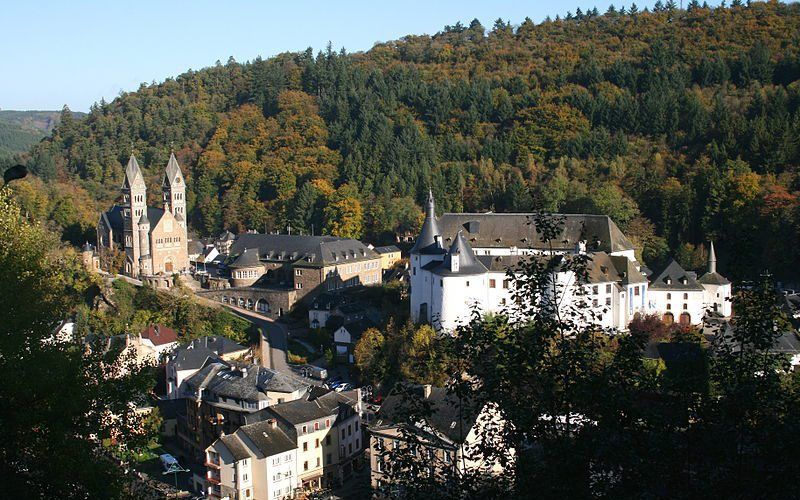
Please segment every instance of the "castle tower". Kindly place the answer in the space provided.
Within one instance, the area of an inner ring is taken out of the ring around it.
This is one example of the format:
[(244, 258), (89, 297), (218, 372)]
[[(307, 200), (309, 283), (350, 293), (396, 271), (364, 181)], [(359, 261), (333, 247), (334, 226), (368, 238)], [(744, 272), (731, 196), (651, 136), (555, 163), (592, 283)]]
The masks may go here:
[(122, 187), (123, 197), (123, 213), (124, 233), (123, 242), (126, 255), (125, 274), (135, 277), (139, 274), (138, 270), (140, 251), (138, 232), (138, 221), (146, 211), (146, 183), (135, 156), (131, 154), (126, 168)]
[(152, 260), (150, 250), (150, 223), (145, 209), (138, 221), (138, 233), (140, 254), (139, 261), (139, 276), (145, 276), (152, 275)]
[(183, 227), (186, 228), (186, 212), (185, 189), (185, 182), (174, 153), (171, 153), (166, 169), (162, 186), (163, 190), (164, 209), (171, 212)]
[(413, 247), (410, 251), (411, 257), (411, 267), (410, 286), (415, 292), (411, 297), (411, 317), (414, 322), (428, 322), (431, 318), (430, 314), (432, 303), (431, 281), (427, 280), (423, 267), (433, 261), (442, 261), (446, 252), (442, 245), (442, 236), (435, 213), (435, 205), (432, 192), (430, 189), (426, 205), (426, 215), (419, 235)]
[(710, 248), (708, 256), (708, 266), (707, 273), (716, 273), (716, 258), (713, 241), (710, 244)]

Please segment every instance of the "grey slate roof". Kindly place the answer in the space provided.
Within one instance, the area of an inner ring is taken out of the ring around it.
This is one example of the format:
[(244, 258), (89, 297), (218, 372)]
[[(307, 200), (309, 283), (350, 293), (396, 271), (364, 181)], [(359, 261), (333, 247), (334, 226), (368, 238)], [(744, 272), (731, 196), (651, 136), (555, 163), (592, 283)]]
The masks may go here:
[(327, 236), (316, 236), (246, 233), (238, 236), (233, 244), (230, 252), (231, 256), (238, 256), (246, 250), (256, 249), (259, 260), (278, 262), (289, 262), (306, 267), (319, 267), (326, 265), (338, 264), (378, 258), (379, 256), (376, 252), (357, 240)]
[(296, 425), (315, 420), (340, 415), (343, 408), (351, 408), (348, 412), (352, 412), (351, 400), (336, 392), (320, 388), (310, 391), (300, 399), (272, 406), (267, 408), (271, 413), (292, 425)]
[[(474, 275), (486, 273), (487, 269), (476, 257), (471, 247), (467, 242), (462, 231), (459, 230), (449, 250), (441, 264), (432, 271), (441, 276), (470, 275)], [(458, 266), (457, 270), (453, 270), (452, 264), (456, 258), (458, 262)]]
[(476, 258), (491, 272), (504, 272), (509, 269), (515, 270), (521, 262), (529, 260), (530, 256), (517, 255), (495, 256), (489, 256), (483, 255)]
[(411, 253), (430, 254), (443, 254), (445, 251), (440, 240), (438, 243), (436, 237), (442, 234), (435, 214), (433, 194), (429, 191), (426, 209), (426, 216), (418, 236), (413, 247), (410, 251)]
[(230, 241), (235, 239), (236, 238), (234, 234), (230, 231), (229, 230), (225, 230), (224, 232), (219, 235), (218, 239), (221, 241)]
[(186, 370), (199, 369), (206, 364), (206, 360), (210, 358), (214, 361), (220, 361), (218, 356), (246, 349), (246, 347), (234, 342), (226, 337), (220, 336), (209, 336), (195, 339), (187, 345), (181, 346), (176, 349), (172, 357), (172, 361), (178, 370)]
[(276, 427), (274, 429), (268, 420), (242, 426), (238, 429), (237, 434), (240, 432), (246, 435), (253, 443), (262, 456), (267, 457), (282, 453), (297, 448), (296, 443), (292, 440), (281, 430)]
[[(449, 244), (459, 230), (464, 230), (467, 239), (473, 247), (490, 248), (509, 247), (513, 246), (521, 248), (548, 249), (549, 245), (542, 244), (541, 236), (531, 218), (533, 214), (521, 213), (454, 214), (446, 213), (437, 221), (443, 240), (443, 245)], [(609, 253), (634, 249), (633, 245), (608, 216), (584, 214), (552, 214), (547, 217), (562, 221), (562, 231), (552, 242), (554, 249), (573, 251), (579, 242), (585, 240), (589, 251), (603, 251)]]
[(390, 246), (385, 246), (375, 247), (374, 250), (375, 251), (380, 254), (391, 253), (396, 252), (400, 252), (400, 250), (397, 246), (393, 245), (388, 245)]
[[(123, 212), (124, 207), (120, 205), (114, 205), (108, 211), (104, 212), (105, 217), (107, 218), (111, 227), (115, 234), (121, 234), (124, 230)], [(153, 229), (164, 215), (164, 210), (160, 208), (148, 206), (146, 211), (139, 220), (146, 219), (150, 224)]]
[(260, 265), (259, 254), (258, 248), (245, 248), (238, 256), (234, 261), (234, 262), (230, 264), (229, 268), (243, 268), (256, 267)]
[(455, 443), (462, 443), (477, 420), (478, 412), (467, 403), (461, 409), (458, 398), (447, 393), (446, 389), (438, 387), (430, 387), (430, 394), (424, 398), (424, 386), (414, 386), (412, 387), (402, 387), (388, 395), (384, 401), (378, 413), (378, 421), (375, 425), (382, 426), (400, 424), (404, 413), (404, 408), (408, 408), (406, 401), (410, 400), (424, 401), (431, 406), (431, 414), (424, 417), (425, 422), (430, 426), (447, 437), (451, 441)]
[(215, 362), (206, 366), (187, 379), (186, 383), (192, 390), (196, 391), (200, 388), (204, 389), (203, 394), (212, 393), (230, 398), (253, 401), (266, 399), (265, 391), (288, 393), (307, 387), (299, 381), (277, 372), (257, 365), (245, 366), (246, 374), (240, 368), (233, 368), (221, 362)]
[[(651, 280), (649, 287), (650, 290), (657, 290), (700, 291), (704, 290), (697, 281), (693, 274), (686, 271), (673, 259), (660, 274)], [(670, 283), (666, 283), (669, 279)]]
[(717, 272), (707, 272), (697, 280), (699, 284), (718, 285), (725, 285), (730, 284), (730, 281), (725, 278)]
[(233, 434), (219, 437), (219, 440), (231, 453), (236, 461), (242, 460), (252, 457), (246, 446)]
[(624, 256), (610, 256), (610, 258), (619, 273), (621, 282), (623, 285), (645, 283), (647, 282), (647, 275), (636, 267), (636, 263)]

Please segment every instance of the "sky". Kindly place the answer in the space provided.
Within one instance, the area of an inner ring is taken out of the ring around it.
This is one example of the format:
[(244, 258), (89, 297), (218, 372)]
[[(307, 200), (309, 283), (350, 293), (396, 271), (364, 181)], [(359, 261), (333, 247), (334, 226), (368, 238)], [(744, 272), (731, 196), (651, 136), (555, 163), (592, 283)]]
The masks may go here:
[[(339, 0), (185, 1), (47, 1), (27, 0), (3, 3), (0, 14), (0, 109), (33, 110), (60, 110), (65, 103), (74, 111), (85, 111), (102, 98), (110, 102), (122, 91), (136, 90), (141, 83), (159, 82), (184, 72), (213, 65), (217, 60), (226, 62), (231, 55), (240, 63), (260, 56), (264, 58), (286, 51), (321, 50), (330, 41), (335, 49), (344, 48), (349, 52), (369, 50), (375, 43), (396, 39), (408, 34), (433, 34), (459, 21), (466, 25), (476, 17), (488, 29), (498, 17), (517, 25), (527, 16), (536, 22), (580, 8), (585, 11), (595, 6), (603, 13), (613, 1), (501, 0), (447, 0), (357, 1)], [(652, 5), (654, 1), (636, 1), (640, 9)], [(618, 1), (615, 6), (630, 5), (632, 0)]]

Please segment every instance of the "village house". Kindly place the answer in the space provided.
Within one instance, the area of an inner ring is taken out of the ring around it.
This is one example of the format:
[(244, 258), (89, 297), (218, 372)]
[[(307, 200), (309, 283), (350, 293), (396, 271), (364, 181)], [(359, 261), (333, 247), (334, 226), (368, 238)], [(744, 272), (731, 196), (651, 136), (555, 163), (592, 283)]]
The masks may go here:
[(308, 386), (302, 380), (254, 364), (236, 366), (220, 360), (207, 364), (193, 375), (185, 380), (186, 407), (185, 418), (178, 421), (178, 436), (184, 449), (190, 452), (196, 457), (202, 457), (207, 447), (223, 434), (230, 434), (243, 425), (265, 420), (268, 414), (263, 411), (266, 407), (298, 399), (305, 394)]
[[(449, 394), (446, 389), (428, 385), (399, 387), (387, 396), (369, 430), (371, 455), (370, 460), (371, 485), (380, 497), (387, 497), (386, 489), (392, 485), (387, 475), (387, 468), (392, 466), (392, 451), (413, 445), (409, 452), (427, 466), (428, 473), (443, 478), (452, 477), (478, 467), (497, 473), (503, 471), (498, 464), (490, 463), (473, 453), (471, 448), (478, 440), (478, 434), (485, 425), (503, 425), (497, 413), (488, 407), (476, 411), (467, 405), (462, 405), (456, 396)], [(410, 405), (418, 406), (423, 404), (431, 409), (430, 414), (412, 425), (401, 422)]]
[(240, 427), (232, 433), (219, 437), (205, 451), (207, 497), (211, 499), (280, 499), (293, 498), (297, 485), (297, 444), (278, 427), (275, 418)]
[(304, 396), (296, 400), (273, 406), (267, 409), (276, 419), (279, 426), (297, 443), (297, 467), (298, 485), (305, 490), (312, 490), (333, 485), (344, 480), (350, 476), (363, 451), (363, 444), (360, 416), (360, 392), (356, 390), (353, 398), (319, 387), (312, 387)]
[(177, 347), (167, 358), (165, 367), (166, 373), (166, 394), (169, 399), (176, 399), (187, 396), (184, 392), (186, 388), (185, 381), (209, 363), (220, 361), (232, 361), (241, 358), (249, 352), (249, 348), (239, 344), (223, 336), (208, 336), (196, 339), (185, 345)]

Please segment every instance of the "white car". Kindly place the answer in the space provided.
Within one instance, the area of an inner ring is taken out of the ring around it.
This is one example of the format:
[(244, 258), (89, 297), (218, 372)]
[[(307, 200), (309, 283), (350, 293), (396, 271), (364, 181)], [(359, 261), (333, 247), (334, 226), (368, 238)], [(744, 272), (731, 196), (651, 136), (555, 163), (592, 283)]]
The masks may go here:
[(348, 391), (353, 389), (352, 385), (348, 383), (345, 383), (338, 385), (335, 389), (336, 392)]

